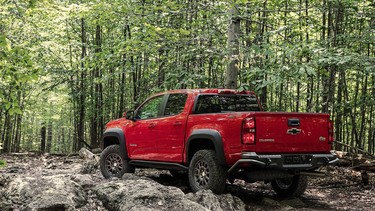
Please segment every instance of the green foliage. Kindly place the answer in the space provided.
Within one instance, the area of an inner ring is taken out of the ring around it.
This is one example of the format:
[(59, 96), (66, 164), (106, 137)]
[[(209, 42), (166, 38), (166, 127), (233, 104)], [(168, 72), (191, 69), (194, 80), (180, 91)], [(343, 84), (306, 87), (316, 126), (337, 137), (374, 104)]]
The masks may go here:
[(5, 160), (1, 160), (0, 158), (0, 168), (6, 167), (7, 165), (7, 164)]
[[(14, 130), (3, 125), (9, 125), (15, 128), (18, 117), (22, 116), (21, 127), (22, 133), (20, 145), (22, 149), (33, 150), (39, 149), (40, 129), (43, 122), (52, 122), (53, 145), (52, 149), (58, 151), (70, 151), (77, 140), (79, 123), (85, 125), (81, 133), (86, 141), (100, 136), (105, 123), (112, 119), (120, 117), (123, 111), (133, 109), (151, 94), (171, 89), (224, 87), (226, 65), (234, 58), (238, 59), (240, 90), (252, 90), (257, 92), (262, 100), (266, 99), (268, 109), (274, 111), (298, 111), (321, 112), (328, 89), (327, 80), (333, 71), (332, 101), (328, 103), (331, 114), (336, 118), (341, 118), (339, 112), (357, 114), (363, 111), (367, 115), (356, 120), (368, 122), (357, 133), (364, 135), (363, 140), (368, 140), (374, 127), (369, 120), (374, 104), (373, 96), (375, 71), (374, 48), (374, 26), (375, 9), (370, 1), (355, 0), (335, 1), (281, 1), (277, 0), (231, 1), (108, 1), (43, 1), (34, 0), (13, 2), (5, 1), (0, 4), (0, 136), (9, 136), (10, 143), (16, 143)], [(239, 54), (232, 58), (227, 56), (232, 49), (227, 49), (228, 9), (235, 5), (240, 14)], [(352, 128), (353, 121), (345, 118), (348, 128)], [(345, 129), (345, 133), (354, 134), (350, 129)], [(341, 10), (343, 14), (342, 20), (338, 15)], [(339, 97), (339, 84), (342, 89)], [(326, 20), (323, 24), (323, 14)]]

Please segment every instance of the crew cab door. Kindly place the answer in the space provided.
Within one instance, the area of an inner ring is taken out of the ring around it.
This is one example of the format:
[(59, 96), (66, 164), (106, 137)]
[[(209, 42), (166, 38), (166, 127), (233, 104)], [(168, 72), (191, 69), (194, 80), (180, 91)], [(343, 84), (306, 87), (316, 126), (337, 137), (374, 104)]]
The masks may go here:
[(163, 100), (166, 95), (159, 95), (150, 99), (144, 103), (136, 110), (134, 115), (135, 121), (133, 125), (128, 127), (127, 132), (127, 136), (128, 152), (131, 159), (148, 160), (155, 160), (157, 156), (157, 149), (156, 145), (157, 139), (157, 132), (158, 124), (160, 120), (162, 109)]
[(158, 121), (157, 128), (157, 144), (158, 154), (157, 159), (158, 161), (177, 162), (182, 162), (183, 156), (185, 131), (188, 113), (188, 108), (185, 108), (187, 98), (187, 94), (181, 93), (177, 93), (175, 94), (169, 94), (165, 107), (163, 111), (163, 117)]

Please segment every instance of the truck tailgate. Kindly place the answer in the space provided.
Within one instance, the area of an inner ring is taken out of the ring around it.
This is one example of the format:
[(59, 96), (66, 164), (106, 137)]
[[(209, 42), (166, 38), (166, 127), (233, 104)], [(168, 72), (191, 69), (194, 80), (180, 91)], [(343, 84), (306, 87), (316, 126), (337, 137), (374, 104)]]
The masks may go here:
[(304, 152), (313, 153), (327, 153), (330, 151), (329, 136), (329, 114), (301, 113), (270, 112), (258, 112), (254, 114), (256, 127), (256, 151), (259, 153), (306, 153)]

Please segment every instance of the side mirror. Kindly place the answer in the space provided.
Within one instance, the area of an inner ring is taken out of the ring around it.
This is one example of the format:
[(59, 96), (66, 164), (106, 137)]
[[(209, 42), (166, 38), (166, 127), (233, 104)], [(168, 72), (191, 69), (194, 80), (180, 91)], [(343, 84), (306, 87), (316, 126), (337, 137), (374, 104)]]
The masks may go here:
[(129, 120), (134, 120), (134, 111), (128, 111), (123, 113), (123, 117)]

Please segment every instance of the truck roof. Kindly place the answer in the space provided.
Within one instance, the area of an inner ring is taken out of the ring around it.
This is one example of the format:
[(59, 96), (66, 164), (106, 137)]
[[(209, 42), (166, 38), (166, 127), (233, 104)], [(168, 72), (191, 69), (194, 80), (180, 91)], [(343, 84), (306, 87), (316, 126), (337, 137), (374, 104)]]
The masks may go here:
[(241, 91), (234, 89), (230, 89), (214, 88), (210, 88), (208, 89), (182, 89), (172, 90), (164, 92), (165, 93), (192, 93), (215, 94), (254, 94), (255, 96), (255, 92), (249, 91)]

